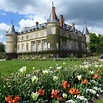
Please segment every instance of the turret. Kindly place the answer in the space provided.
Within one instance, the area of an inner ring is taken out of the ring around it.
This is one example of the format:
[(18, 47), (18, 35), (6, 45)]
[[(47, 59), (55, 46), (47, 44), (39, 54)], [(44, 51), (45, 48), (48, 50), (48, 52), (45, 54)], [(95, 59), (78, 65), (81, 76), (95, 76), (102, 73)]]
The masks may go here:
[(13, 26), (13, 21), (11, 21), (11, 24), (8, 31), (7, 30), (6, 39), (7, 39), (6, 42), (6, 53), (10, 55), (8, 56), (12, 55), (13, 57), (13, 53), (14, 55), (17, 51), (17, 35), (15, 31), (14, 24)]
[(60, 37), (59, 39), (60, 35), (60, 23), (58, 18), (57, 17), (54, 5), (52, 2), (52, 11), (50, 15), (48, 20), (47, 21), (47, 34), (48, 32), (47, 38), (48, 46), (48, 50), (55, 50), (53, 49), (58, 50), (59, 49), (60, 41)]
[(83, 35), (85, 35), (86, 39), (87, 49), (87, 53), (90, 53), (90, 36), (86, 23), (86, 21), (83, 29), (83, 33), (82, 31)]

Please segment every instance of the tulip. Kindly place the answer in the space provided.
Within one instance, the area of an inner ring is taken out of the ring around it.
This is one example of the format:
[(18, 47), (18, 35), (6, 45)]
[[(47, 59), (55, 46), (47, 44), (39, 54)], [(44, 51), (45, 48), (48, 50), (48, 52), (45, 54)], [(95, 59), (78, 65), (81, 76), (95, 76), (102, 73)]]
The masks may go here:
[(26, 72), (26, 66), (24, 66), (20, 68), (19, 71), (22, 75), (23, 74)]
[(78, 75), (77, 77), (79, 81), (80, 80), (82, 79), (82, 75)]
[(36, 101), (38, 98), (39, 94), (36, 92), (37, 93), (32, 92), (31, 96), (34, 101)]
[(49, 73), (48, 70), (43, 70), (43, 72), (42, 70), (43, 74), (48, 74)]
[(55, 81), (59, 79), (58, 78), (57, 76), (53, 76), (53, 80)]
[(34, 81), (35, 82), (39, 81), (38, 80), (38, 77), (34, 75), (34, 77), (33, 75), (31, 79), (33, 84)]
[(62, 95), (65, 100), (67, 98), (67, 94), (65, 93), (62, 94)]

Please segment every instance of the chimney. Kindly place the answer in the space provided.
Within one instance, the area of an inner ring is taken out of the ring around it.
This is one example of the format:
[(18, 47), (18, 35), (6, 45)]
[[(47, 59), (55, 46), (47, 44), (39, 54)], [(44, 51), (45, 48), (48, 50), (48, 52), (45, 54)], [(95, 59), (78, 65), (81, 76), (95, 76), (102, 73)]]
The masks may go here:
[(55, 20), (56, 18), (55, 12), (55, 8), (53, 2), (52, 3), (52, 20)]
[(36, 26), (40, 23), (36, 21)]
[(60, 26), (63, 27), (64, 21), (63, 15), (60, 15)]
[(75, 24), (73, 22), (72, 24), (72, 28), (75, 28)]

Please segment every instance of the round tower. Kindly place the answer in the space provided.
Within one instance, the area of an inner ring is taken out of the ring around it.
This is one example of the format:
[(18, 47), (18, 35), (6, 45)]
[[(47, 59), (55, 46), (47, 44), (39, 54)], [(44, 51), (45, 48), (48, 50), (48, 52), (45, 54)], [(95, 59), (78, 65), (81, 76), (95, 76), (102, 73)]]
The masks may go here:
[(83, 29), (83, 34), (84, 34), (86, 38), (86, 42), (87, 48), (86, 48), (87, 50), (87, 54), (90, 55), (90, 36), (86, 23), (86, 21)]
[(48, 50), (59, 50), (60, 46), (60, 23), (58, 18), (57, 17), (55, 10), (54, 4), (52, 2), (52, 11), (50, 15), (48, 20), (47, 21), (47, 35), (48, 33), (47, 38), (48, 46)]
[(11, 24), (9, 30), (7, 31), (6, 38), (6, 51), (7, 57), (8, 59), (12, 59), (17, 57), (17, 53), (16, 55), (17, 51), (17, 35), (15, 31), (14, 24), (13, 26), (13, 21), (11, 21)]

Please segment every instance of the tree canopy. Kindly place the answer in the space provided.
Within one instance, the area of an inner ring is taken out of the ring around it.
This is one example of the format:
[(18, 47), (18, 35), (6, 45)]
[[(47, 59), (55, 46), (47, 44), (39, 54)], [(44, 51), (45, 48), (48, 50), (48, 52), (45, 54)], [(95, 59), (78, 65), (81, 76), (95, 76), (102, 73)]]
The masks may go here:
[(5, 46), (1, 41), (0, 44), (0, 52), (5, 52)]
[(90, 33), (90, 42), (91, 52), (94, 53), (94, 52), (99, 53), (103, 53), (103, 35), (99, 34), (98, 36), (94, 33)]

